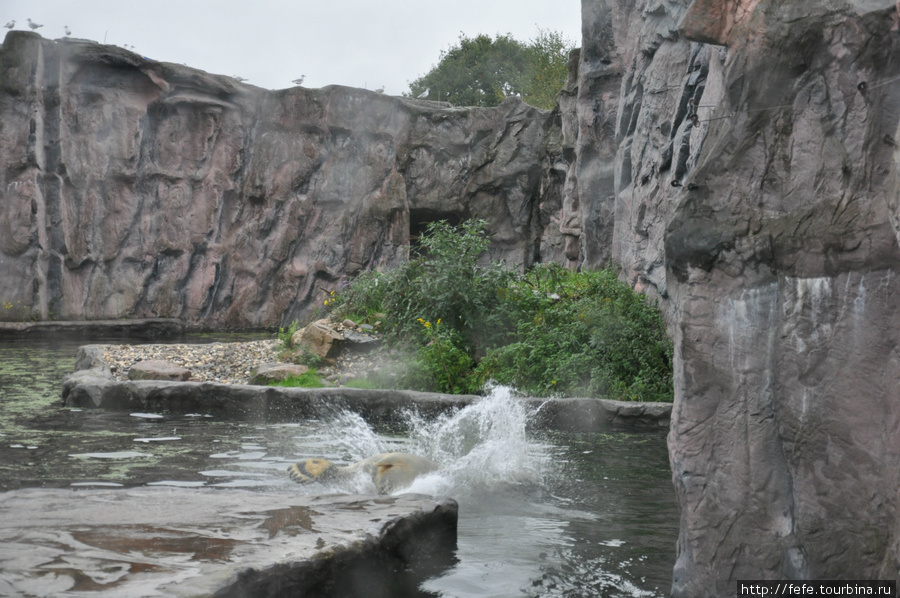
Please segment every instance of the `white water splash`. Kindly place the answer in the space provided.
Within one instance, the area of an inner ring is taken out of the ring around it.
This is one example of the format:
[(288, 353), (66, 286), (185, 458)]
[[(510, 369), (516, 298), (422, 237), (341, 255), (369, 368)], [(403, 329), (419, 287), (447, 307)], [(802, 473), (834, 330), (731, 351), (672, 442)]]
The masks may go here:
[[(434, 495), (453, 495), (459, 493), (490, 492), (511, 486), (541, 485), (544, 466), (549, 454), (548, 447), (528, 437), (526, 428), (533, 411), (506, 387), (495, 387), (488, 396), (456, 412), (428, 420), (413, 414), (408, 415), (409, 439), (392, 439), (379, 436), (360, 416), (347, 412), (340, 414), (328, 427), (339, 445), (342, 457), (351, 462), (382, 452), (399, 451), (412, 453), (441, 463), (440, 471), (417, 478), (412, 486), (401, 489), (397, 493), (413, 492)], [(344, 490), (355, 491), (371, 491), (371, 480), (361, 479)]]

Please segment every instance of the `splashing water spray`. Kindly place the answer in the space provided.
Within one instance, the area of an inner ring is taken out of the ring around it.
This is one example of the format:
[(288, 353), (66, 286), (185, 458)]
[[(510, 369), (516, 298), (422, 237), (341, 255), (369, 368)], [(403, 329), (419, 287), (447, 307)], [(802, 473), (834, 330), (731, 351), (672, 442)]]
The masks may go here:
[[(407, 414), (409, 439), (386, 439), (377, 435), (359, 415), (343, 411), (328, 426), (340, 445), (341, 457), (349, 461), (356, 461), (381, 452), (399, 451), (412, 453), (441, 463), (441, 470), (418, 477), (412, 485), (399, 491), (434, 495), (477, 494), (489, 493), (511, 487), (540, 486), (543, 480), (543, 472), (550, 453), (549, 447), (528, 437), (526, 429), (534, 411), (517, 399), (508, 387), (494, 386), (487, 397), (457, 411), (428, 421), (413, 413)], [(371, 480), (360, 478), (341, 490), (356, 492), (371, 492)]]

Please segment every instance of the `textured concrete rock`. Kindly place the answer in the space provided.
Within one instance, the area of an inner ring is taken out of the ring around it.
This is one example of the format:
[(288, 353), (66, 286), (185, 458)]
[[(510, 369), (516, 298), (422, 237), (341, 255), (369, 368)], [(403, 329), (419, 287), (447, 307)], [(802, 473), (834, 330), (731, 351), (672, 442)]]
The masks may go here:
[(328, 319), (320, 319), (295, 332), (291, 339), (291, 346), (296, 349), (305, 349), (321, 358), (326, 359), (334, 358), (340, 351), (344, 336), (341, 332), (336, 329)]
[[(673, 476), (681, 507), (681, 527), (672, 596), (695, 597), (729, 595), (737, 578), (897, 578), (900, 567), (899, 471), (900, 431), (900, 321), (897, 316), (900, 216), (900, 121), (900, 42), (896, 2), (880, 1), (607, 0), (583, 2), (585, 36), (578, 81), (576, 164), (606, 155), (584, 136), (603, 132), (604, 107), (616, 102), (614, 173), (585, 180), (580, 172), (575, 185), (581, 204), (613, 216), (595, 233), (586, 207), (585, 234), (609, 234), (609, 253), (623, 266), (629, 283), (663, 300), (676, 340), (676, 396), (669, 439)], [(604, 73), (612, 76), (614, 67), (620, 69), (608, 100), (599, 95)]]
[(139, 362), (130, 368), (127, 375), (129, 380), (154, 380), (185, 381), (189, 380), (191, 376), (190, 370), (169, 362), (160, 360), (148, 360)]
[(0, 70), (0, 257), (0, 299), (17, 307), (0, 313), (4, 319), (87, 319), (159, 316), (176, 317), (195, 325), (245, 327), (274, 326), (294, 320), (351, 276), (364, 269), (391, 267), (408, 258), (409, 244), (429, 222), (440, 219), (456, 222), (469, 217), (486, 218), (492, 241), (491, 257), (526, 266), (538, 258), (542, 246), (551, 254), (558, 250), (559, 224), (547, 210), (559, 202), (561, 180), (550, 167), (563, 161), (545, 152), (557, 147), (553, 116), (510, 97), (497, 108), (458, 108), (442, 103), (404, 99), (351, 88), (265, 90), (183, 66), (153, 61), (119, 48), (78, 40), (46, 40), (33, 33), (13, 31), (4, 40)]
[(251, 384), (262, 385), (266, 385), (271, 383), (285, 380), (289, 378), (301, 376), (309, 371), (308, 366), (297, 364), (276, 363), (263, 365), (254, 373), (251, 379)]
[(133, 488), (110, 491), (38, 489), (12, 491), (0, 494), (0, 591), (3, 595), (56, 596), (82, 595), (101, 596), (316, 596), (388, 596), (386, 582), (395, 570), (409, 566), (423, 571), (449, 563), (456, 546), (457, 506), (454, 500), (412, 495), (370, 497), (364, 496), (302, 496), (292, 493), (186, 489)]

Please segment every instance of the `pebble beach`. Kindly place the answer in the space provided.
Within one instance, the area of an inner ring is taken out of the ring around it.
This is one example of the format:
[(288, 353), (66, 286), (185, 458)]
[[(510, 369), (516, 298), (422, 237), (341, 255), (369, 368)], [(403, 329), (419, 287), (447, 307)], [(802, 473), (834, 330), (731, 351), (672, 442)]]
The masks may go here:
[[(190, 382), (213, 382), (229, 384), (248, 384), (255, 370), (261, 366), (280, 362), (281, 345), (278, 339), (258, 341), (236, 342), (219, 342), (200, 344), (101, 345), (103, 359), (110, 366), (113, 377), (121, 381), (127, 380), (130, 368), (140, 361), (161, 360), (186, 368), (191, 372)], [(337, 386), (353, 378), (364, 377), (373, 370), (384, 366), (385, 358), (376, 352), (366, 353), (349, 352), (340, 355), (333, 364), (319, 369), (319, 373), (325, 382)]]
[(191, 371), (191, 381), (236, 384), (248, 384), (254, 370), (263, 364), (279, 362), (279, 340), (271, 340), (240, 342), (219, 342), (202, 344), (103, 345), (102, 350), (103, 358), (110, 367), (115, 378), (123, 381), (128, 379), (128, 371), (137, 361), (162, 360), (185, 368)]

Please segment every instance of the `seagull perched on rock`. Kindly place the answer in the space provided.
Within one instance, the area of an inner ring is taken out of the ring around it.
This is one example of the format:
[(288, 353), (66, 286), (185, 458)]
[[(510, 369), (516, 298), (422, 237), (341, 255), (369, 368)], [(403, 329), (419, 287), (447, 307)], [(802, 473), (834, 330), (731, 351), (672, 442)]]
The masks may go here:
[(424, 99), (428, 97), (429, 96), (430, 88), (426, 88), (426, 90), (421, 93), (417, 96), (417, 99)]
[(239, 76), (234, 75), (236, 76), (231, 77), (235, 80), (239, 82), (243, 82), (248, 80), (244, 78)]
[(64, 26), (64, 31), (66, 36), (70, 36), (71, 35), (71, 31), (67, 25)]
[(292, 80), (292, 83), (298, 86), (302, 85), (303, 82), (305, 78), (305, 75), (301, 75), (299, 78)]
[(12, 20), (10, 21), (3, 26), (6, 28), (12, 30), (15, 26), (16, 21), (14, 20)]
[(375, 90), (375, 93), (382, 94), (384, 93), (384, 86), (381, 87)]
[(28, 25), (32, 30), (36, 30), (37, 28), (44, 27), (42, 26), (44, 25), (35, 23), (29, 18), (27, 19)]

